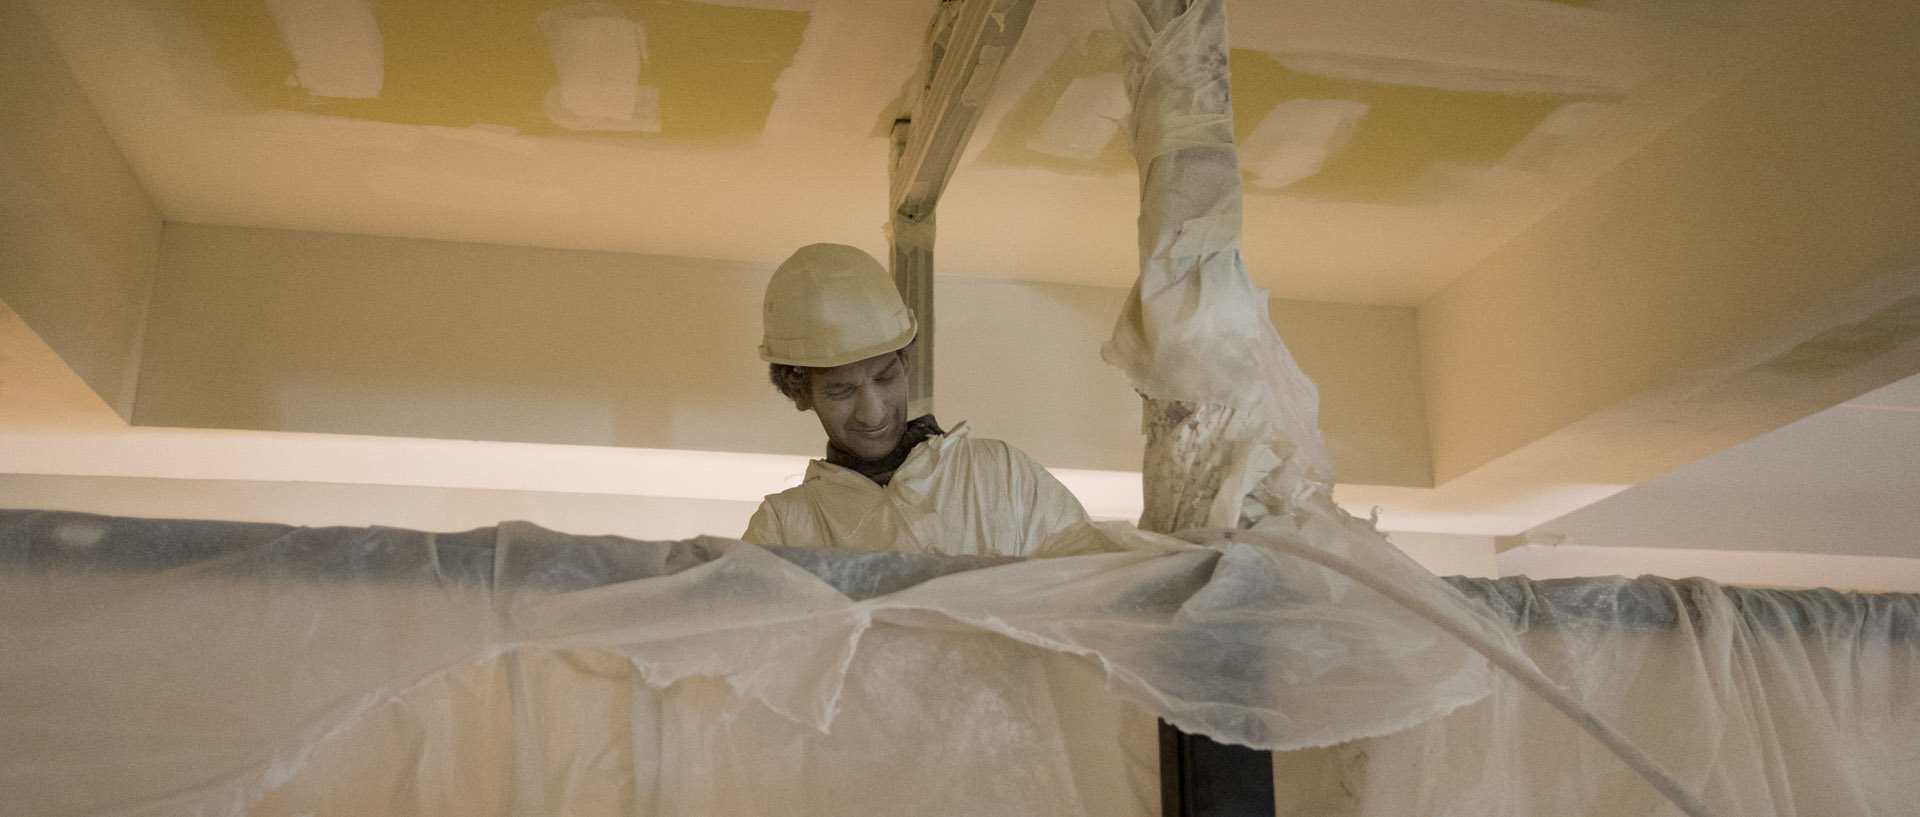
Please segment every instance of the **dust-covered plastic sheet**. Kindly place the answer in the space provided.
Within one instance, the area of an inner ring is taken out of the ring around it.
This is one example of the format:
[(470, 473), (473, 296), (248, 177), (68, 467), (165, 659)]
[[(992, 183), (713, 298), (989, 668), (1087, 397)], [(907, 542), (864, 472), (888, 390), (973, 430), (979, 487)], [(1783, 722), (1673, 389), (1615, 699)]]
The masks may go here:
[(808, 814), (1154, 814), (1158, 803), (1154, 715), (1216, 738), (1274, 749), (1329, 744), (1426, 720), (1484, 695), (1487, 668), (1452, 639), (1362, 588), (1277, 552), (1245, 544), (1206, 549), (1121, 526), (1084, 526), (1057, 537), (1056, 558), (1017, 560), (761, 547), (724, 539), (660, 542), (568, 536), (518, 522), (460, 534), (117, 518), (42, 511), (2, 511), (0, 527), (0, 813), (45, 815)]
[[(1601, 578), (1544, 582), (1514, 577), (1454, 582), (1518, 629), (1525, 654), (1672, 772), (1717, 814), (1744, 817), (1885, 817), (1913, 814), (1920, 797), (1920, 595), (1730, 588), (1699, 579)], [(1501, 675), (1490, 697), (1429, 723), (1392, 735), (1323, 749), (1275, 754), (1279, 814), (1342, 817), (1459, 814), (1523, 817), (1534, 815), (1669, 815), (1679, 813), (1607, 751), (1533, 694)]]

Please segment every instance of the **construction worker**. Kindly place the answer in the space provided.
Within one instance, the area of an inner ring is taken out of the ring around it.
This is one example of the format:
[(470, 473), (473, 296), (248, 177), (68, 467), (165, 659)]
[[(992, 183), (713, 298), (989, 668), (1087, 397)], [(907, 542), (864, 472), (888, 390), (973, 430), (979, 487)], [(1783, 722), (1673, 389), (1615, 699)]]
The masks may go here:
[(1060, 483), (1026, 454), (1003, 442), (972, 437), (964, 423), (944, 432), (932, 416), (907, 417), (907, 350), (919, 329), (883, 267), (867, 253), (845, 245), (815, 244), (800, 248), (776, 270), (766, 290), (761, 358), (769, 363), (772, 384), (801, 411), (814, 411), (828, 437), (826, 459), (811, 461), (801, 485), (768, 496), (756, 511), (743, 538), (752, 543), (969, 555), (1027, 555), (1052, 533), (1088, 519), (1081, 505)]

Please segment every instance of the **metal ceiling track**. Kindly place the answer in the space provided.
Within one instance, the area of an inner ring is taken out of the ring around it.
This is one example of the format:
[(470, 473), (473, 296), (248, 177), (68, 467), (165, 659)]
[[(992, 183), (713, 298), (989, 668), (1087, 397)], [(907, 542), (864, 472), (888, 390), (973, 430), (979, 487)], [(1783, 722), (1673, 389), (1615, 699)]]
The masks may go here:
[(931, 24), (921, 69), (907, 95), (908, 113), (894, 124), (890, 176), (889, 263), (897, 288), (919, 322), (919, 337), (909, 350), (908, 415), (913, 418), (933, 412), (935, 315), (933, 285), (934, 212), (940, 196), (952, 176), (1004, 64), (1022, 33), (1035, 0), (943, 0)]

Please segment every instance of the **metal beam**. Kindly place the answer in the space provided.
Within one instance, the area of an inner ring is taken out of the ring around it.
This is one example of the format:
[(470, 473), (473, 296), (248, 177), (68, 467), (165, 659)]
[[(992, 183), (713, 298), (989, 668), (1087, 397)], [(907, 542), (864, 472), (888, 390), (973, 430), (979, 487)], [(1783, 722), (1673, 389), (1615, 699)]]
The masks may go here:
[(906, 144), (895, 162), (890, 185), (892, 210), (916, 221), (931, 213), (952, 174), (993, 87), (999, 71), (1021, 36), (1034, 0), (944, 0), (928, 46), (928, 64), (925, 79), (909, 113)]
[(1185, 733), (1161, 720), (1159, 725), (1162, 796), (1161, 817), (1274, 817), (1276, 806), (1271, 753), (1229, 744), (1220, 744), (1203, 735)]
[(934, 209), (979, 119), (1001, 67), (1022, 34), (1034, 0), (943, 0), (930, 28), (923, 69), (908, 95), (909, 113), (894, 124), (890, 171), (890, 218), (888, 226), (892, 275), (902, 296), (919, 321), (919, 338), (909, 351), (909, 418), (932, 413), (935, 315), (933, 297)]
[[(903, 300), (918, 320), (918, 336), (908, 350), (907, 417), (913, 419), (933, 413), (935, 318), (933, 284), (933, 250), (935, 227), (933, 212), (929, 209), (919, 220), (911, 219), (897, 211), (891, 213), (887, 229), (890, 247), (890, 266), (895, 284)], [(904, 149), (910, 128), (904, 120), (893, 127), (893, 156), (897, 159)]]

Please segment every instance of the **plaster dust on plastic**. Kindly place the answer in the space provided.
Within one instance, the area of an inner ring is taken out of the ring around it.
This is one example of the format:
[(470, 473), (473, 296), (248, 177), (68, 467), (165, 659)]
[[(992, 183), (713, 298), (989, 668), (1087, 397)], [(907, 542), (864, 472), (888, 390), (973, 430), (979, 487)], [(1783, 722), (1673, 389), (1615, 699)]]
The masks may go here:
[(112, 518), (17, 510), (0, 514), (0, 656), (0, 717), (12, 737), (0, 745), (0, 806), (20, 814), (929, 813), (1148, 814), (1158, 798), (1151, 720), (1157, 714), (1192, 730), (1272, 748), (1323, 745), (1361, 733), (1384, 733), (1480, 696), (1487, 676), (1456, 644), (1333, 577), (1286, 568), (1277, 554), (1256, 547), (1204, 548), (1120, 526), (1084, 527), (1056, 559), (953, 561), (921, 555), (759, 547), (718, 539), (655, 543), (562, 535), (519, 523), (463, 534)]

